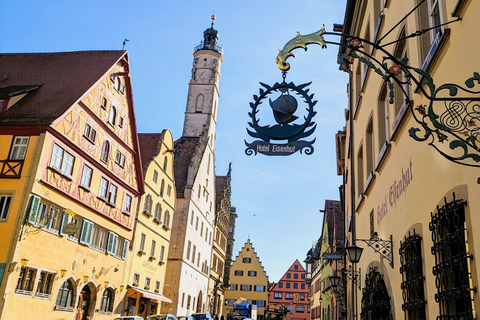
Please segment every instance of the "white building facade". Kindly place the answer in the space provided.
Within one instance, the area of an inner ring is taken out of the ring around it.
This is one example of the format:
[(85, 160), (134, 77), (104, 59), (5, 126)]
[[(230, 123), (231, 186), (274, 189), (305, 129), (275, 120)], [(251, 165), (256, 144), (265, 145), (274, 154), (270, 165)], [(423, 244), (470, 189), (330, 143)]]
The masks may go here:
[(175, 301), (166, 311), (178, 315), (187, 315), (209, 311), (208, 288), (215, 217), (215, 170), (214, 161), (216, 117), (219, 94), (220, 67), (223, 60), (221, 47), (217, 46), (218, 33), (213, 27), (213, 25), (204, 32), (204, 41), (195, 49), (191, 80), (189, 84), (189, 89), (183, 133), (182, 137), (175, 142), (174, 160), (176, 185), (177, 189), (176, 212), (173, 222), (171, 245), (167, 266), (166, 284), (164, 290), (164, 295)]

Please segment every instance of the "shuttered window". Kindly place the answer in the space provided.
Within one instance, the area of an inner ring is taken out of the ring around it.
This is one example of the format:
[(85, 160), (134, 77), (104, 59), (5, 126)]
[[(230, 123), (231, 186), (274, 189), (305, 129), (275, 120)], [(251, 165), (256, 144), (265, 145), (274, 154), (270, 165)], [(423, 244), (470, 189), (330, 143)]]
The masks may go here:
[(94, 224), (90, 221), (86, 220), (83, 220), (81, 233), (80, 236), (79, 241), (81, 244), (90, 245), (92, 237), (93, 228)]

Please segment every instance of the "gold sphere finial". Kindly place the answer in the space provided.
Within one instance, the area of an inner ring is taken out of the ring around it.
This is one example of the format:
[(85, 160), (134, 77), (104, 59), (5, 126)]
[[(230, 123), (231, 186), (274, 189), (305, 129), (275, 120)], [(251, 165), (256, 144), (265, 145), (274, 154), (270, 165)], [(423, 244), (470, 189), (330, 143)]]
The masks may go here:
[(211, 19), (214, 20), (216, 19), (215, 15), (212, 14)]

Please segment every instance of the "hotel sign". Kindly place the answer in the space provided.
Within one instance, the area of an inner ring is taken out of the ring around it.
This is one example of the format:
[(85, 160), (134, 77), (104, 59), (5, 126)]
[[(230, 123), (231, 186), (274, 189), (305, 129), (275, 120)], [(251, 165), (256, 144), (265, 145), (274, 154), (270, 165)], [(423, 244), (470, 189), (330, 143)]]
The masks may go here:
[[(247, 148), (244, 152), (248, 155), (256, 155), (259, 153), (270, 156), (284, 156), (293, 154), (299, 151), (308, 155), (312, 154), (314, 150), (313, 145), (315, 139), (308, 141), (300, 139), (309, 137), (314, 132), (316, 125), (312, 120), (316, 113), (313, 108), (317, 102), (313, 100), (313, 94), (308, 94), (309, 89), (307, 89), (311, 82), (297, 86), (291, 82), (286, 84), (285, 80), (281, 83), (276, 83), (272, 86), (261, 83), (262, 87), (259, 91), (259, 95), (254, 95), (254, 102), (250, 103), (251, 111), (248, 113), (251, 118), (247, 132), (251, 137), (259, 139), (250, 143), (245, 141)], [(307, 104), (306, 113), (298, 114), (298, 103), (296, 97), (300, 98), (303, 102)], [(262, 119), (267, 115), (272, 115), (277, 124), (271, 125), (261, 121), (259, 114), (262, 114)], [(260, 106), (267, 97), (269, 102), (270, 109), (260, 112)], [(272, 97), (276, 99), (273, 102)]]

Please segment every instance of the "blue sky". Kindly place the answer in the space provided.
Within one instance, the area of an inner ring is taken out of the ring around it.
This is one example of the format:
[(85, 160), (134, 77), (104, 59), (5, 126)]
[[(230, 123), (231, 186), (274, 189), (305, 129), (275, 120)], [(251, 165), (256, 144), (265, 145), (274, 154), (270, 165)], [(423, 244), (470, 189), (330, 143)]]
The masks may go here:
[(343, 23), (345, 0), (244, 1), (184, 0), (129, 1), (67, 0), (0, 0), (2, 15), (0, 22), (0, 52), (52, 52), (86, 50), (121, 50), (123, 39), (129, 39), (126, 48), (129, 52), (138, 131), (144, 133), (160, 132), (166, 128), (171, 129), (175, 140), (181, 136), (192, 63), (194, 44), (199, 44), (203, 37), (203, 31), (210, 26), (212, 12), (216, 14), (215, 27), (219, 33), (219, 43), (224, 47), (224, 61), (221, 72), (216, 148), (216, 175), (225, 175), (232, 161), (232, 204), (236, 206), (238, 215), (234, 256), (238, 253), (249, 237), (271, 281), (277, 281), (297, 258), (303, 263), (306, 253), (320, 234), (323, 216), (318, 210), (323, 209), (326, 199), (338, 200), (342, 180), (336, 173), (334, 134), (345, 126), (344, 111), (347, 106), (346, 86), (348, 79), (347, 74), (338, 70), (336, 62), (338, 47), (331, 45), (325, 50), (311, 44), (306, 52), (301, 49), (294, 50), (295, 58), (290, 58), (291, 69), (287, 75), (287, 81), (293, 81), (296, 85), (312, 81), (309, 92), (315, 94), (317, 116), (312, 120), (317, 123), (315, 149), (314, 155), (296, 154), (286, 157), (246, 156), (244, 140), (253, 142), (246, 132), (249, 107), (262, 82), (272, 85), (282, 80), (280, 71), (274, 62), (279, 49), (299, 32), (304, 35), (317, 31), (325, 24), (327, 31), (333, 31), (333, 23)]

